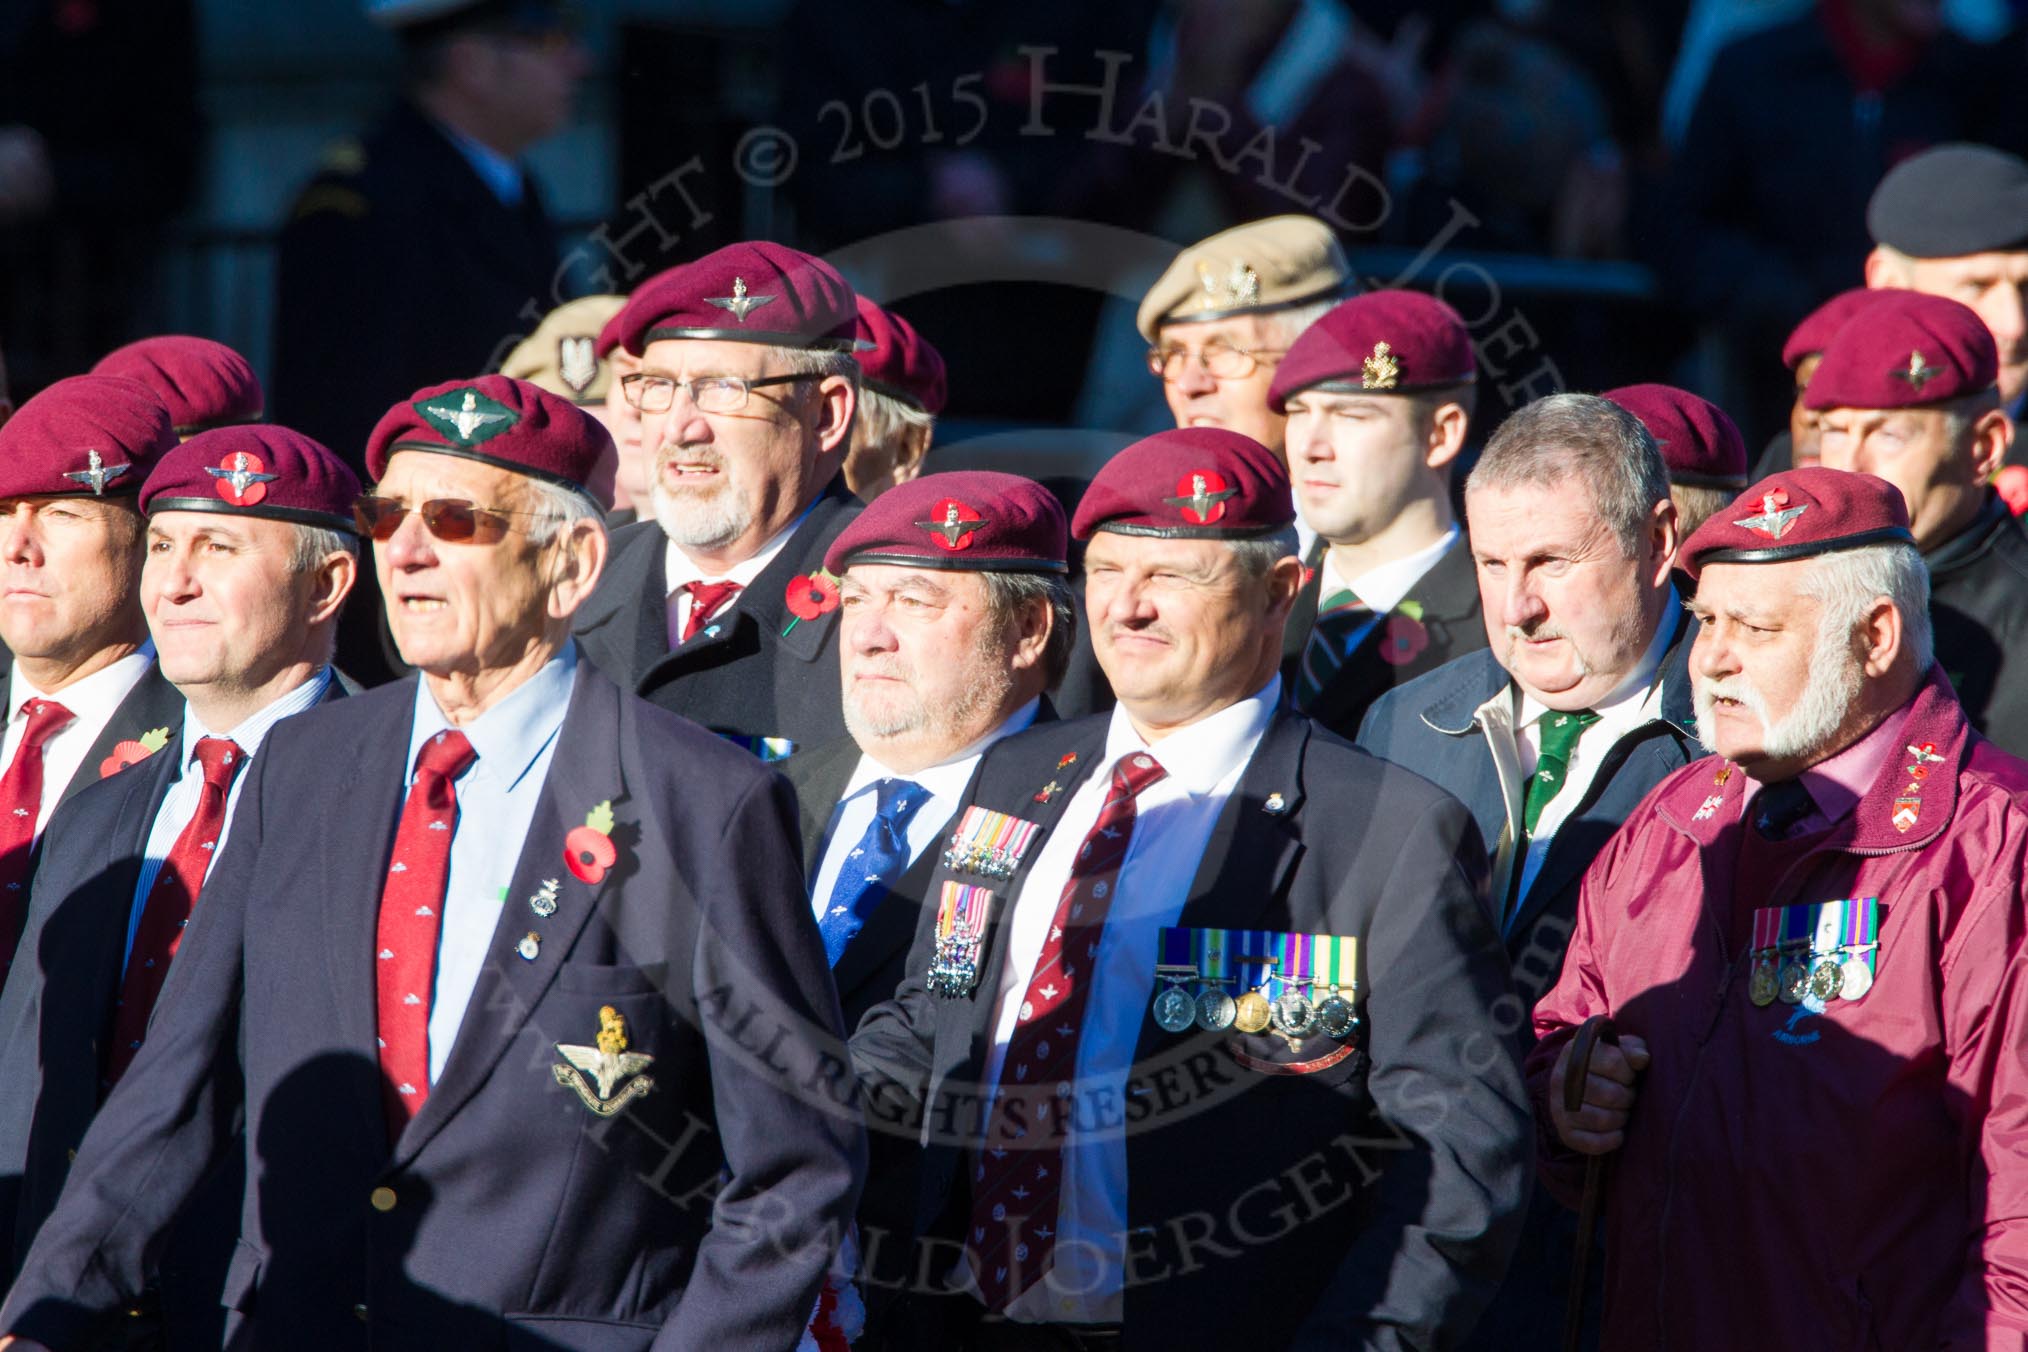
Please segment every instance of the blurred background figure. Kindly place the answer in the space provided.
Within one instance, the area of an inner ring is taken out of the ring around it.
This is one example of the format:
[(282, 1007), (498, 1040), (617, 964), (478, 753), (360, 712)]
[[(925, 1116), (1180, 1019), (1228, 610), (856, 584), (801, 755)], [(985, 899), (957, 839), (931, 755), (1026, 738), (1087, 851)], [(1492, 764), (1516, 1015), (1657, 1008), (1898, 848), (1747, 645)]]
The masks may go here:
[(944, 408), (948, 395), (947, 372), (942, 355), (902, 316), (859, 296), (857, 341), (868, 345), (854, 354), (863, 372), (855, 418), (843, 470), (850, 490), (867, 502), (887, 490), (921, 476), (934, 435), (936, 417)]
[(144, 384), (169, 411), (175, 433), (181, 441), (207, 430), (262, 421), (266, 399), (262, 384), (248, 360), (232, 348), (206, 338), (182, 335), (168, 335), (139, 340), (109, 353), (92, 368), (92, 374), (121, 376)]
[(512, 349), (501, 364), (500, 374), (526, 381), (578, 405), (605, 426), (614, 439), (614, 450), (599, 464), (587, 486), (602, 501), (610, 504), (609, 526), (622, 511), (627, 522), (633, 520), (636, 506), (647, 500), (649, 469), (641, 449), (638, 413), (620, 399), (612, 398), (619, 362), (632, 367), (632, 358), (620, 348), (601, 355), (599, 335), (626, 304), (623, 296), (601, 295), (578, 298), (549, 312), (531, 334)]

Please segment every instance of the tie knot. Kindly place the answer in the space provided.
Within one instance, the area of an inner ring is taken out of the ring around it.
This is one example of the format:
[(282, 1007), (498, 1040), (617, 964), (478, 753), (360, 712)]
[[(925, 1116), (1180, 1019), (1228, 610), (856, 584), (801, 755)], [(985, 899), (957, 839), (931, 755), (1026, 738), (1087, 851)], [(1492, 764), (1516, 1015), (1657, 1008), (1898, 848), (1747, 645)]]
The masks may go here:
[(454, 730), (444, 730), (429, 739), (418, 754), (416, 762), (416, 774), (419, 779), (425, 776), (436, 776), (445, 779), (455, 779), (477, 756), (464, 733)]
[(1328, 616), (1344, 613), (1356, 613), (1371, 614), (1370, 609), (1351, 588), (1341, 588), (1323, 601), (1319, 608), (1319, 615)]
[(693, 608), (708, 618), (713, 614), (727, 601), (741, 590), (741, 584), (730, 580), (715, 582), (691, 581), (682, 584), (682, 588), (691, 598)]
[(1125, 757), (1116, 764), (1113, 773), (1113, 780), (1116, 792), (1122, 792), (1129, 796), (1136, 796), (1147, 787), (1166, 777), (1167, 772), (1156, 759), (1145, 753), (1135, 753)]
[(198, 740), (193, 750), (193, 756), (200, 766), (205, 783), (209, 786), (219, 788), (229, 787), (245, 759), (239, 747), (229, 738), (206, 737)]
[(1777, 841), (1785, 839), (1793, 828), (1816, 809), (1814, 800), (1798, 778), (1764, 786), (1756, 797), (1754, 808), (1754, 821), (1756, 828), (1764, 838)]
[(876, 814), (879, 819), (898, 829), (904, 827), (927, 796), (916, 782), (898, 778), (886, 778), (876, 784), (877, 803)]
[(26, 720), (24, 739), (27, 743), (40, 747), (49, 737), (74, 720), (74, 715), (66, 707), (52, 700), (34, 699), (24, 703), (21, 710)]
[(1540, 724), (1542, 755), (1566, 758), (1569, 751), (1587, 728), (1598, 721), (1600, 715), (1589, 710), (1567, 712), (1555, 711), (1545, 714)]

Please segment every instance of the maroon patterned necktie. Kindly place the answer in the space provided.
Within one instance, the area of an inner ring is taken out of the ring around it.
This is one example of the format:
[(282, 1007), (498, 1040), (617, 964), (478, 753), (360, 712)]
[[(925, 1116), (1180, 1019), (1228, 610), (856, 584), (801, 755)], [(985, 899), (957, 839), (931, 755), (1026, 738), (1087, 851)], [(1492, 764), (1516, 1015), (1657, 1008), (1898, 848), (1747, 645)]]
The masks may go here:
[(246, 760), (231, 739), (208, 737), (198, 740), (193, 751), (203, 779), (195, 812), (178, 836), (154, 880), (144, 905), (124, 974), (103, 1090), (110, 1091), (130, 1064), (145, 1035), (148, 1019), (202, 888), (226, 819), (226, 805), (233, 779)]
[(980, 1293), (987, 1308), (1002, 1311), (1051, 1267), (1061, 1191), (1065, 1124), (1058, 1119), (1068, 1106), (1099, 940), (1132, 835), (1137, 794), (1167, 774), (1147, 753), (1132, 753), (1115, 765), (1107, 797), (1094, 825), (1078, 849), (1008, 1043), (982, 1145), (974, 1162), (969, 1245)]
[(464, 733), (448, 729), (427, 741), (417, 756), (415, 774), (399, 822), (380, 905), (376, 934), (376, 991), (379, 1052), (390, 1145), (422, 1107), (429, 1093), (428, 1027), (444, 896), (457, 813), (454, 781), (477, 757)]
[(4, 775), (0, 775), (0, 986), (4, 983), (27, 918), (29, 864), (43, 792), (43, 748), (48, 739), (74, 720), (72, 712), (52, 700), (36, 699), (24, 702), (19, 713), (26, 718), (24, 734)]
[(682, 584), (682, 589), (690, 596), (690, 606), (683, 627), (679, 642), (688, 642), (739, 593), (742, 584), (730, 581), (711, 583), (692, 581)]

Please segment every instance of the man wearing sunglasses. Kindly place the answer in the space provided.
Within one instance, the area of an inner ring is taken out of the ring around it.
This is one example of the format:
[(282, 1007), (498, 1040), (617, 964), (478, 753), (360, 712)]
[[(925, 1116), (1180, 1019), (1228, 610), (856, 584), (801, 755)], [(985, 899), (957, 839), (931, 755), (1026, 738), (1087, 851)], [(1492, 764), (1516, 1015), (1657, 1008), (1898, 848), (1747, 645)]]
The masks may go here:
[[(276, 722), (343, 693), (329, 665), (338, 614), (357, 574), (357, 538), (351, 512), (359, 481), (333, 453), (302, 435), (274, 426), (237, 426), (199, 433), (156, 463), (140, 495), (149, 526), (139, 594), (162, 672), (189, 701), (164, 746), (127, 772), (93, 783), (53, 817), (37, 865), (19, 969), (0, 999), (0, 1074), (15, 1090), (0, 1100), (0, 1139), (27, 1148), (20, 1211), (12, 1229), (20, 1255), (56, 1202), (72, 1158), (105, 1094), (130, 1064), (226, 833), (244, 771)], [(219, 1294), (238, 1228), (240, 1169), (220, 1170), (168, 1242), (152, 1289), (129, 1307), (129, 1335), (166, 1328), (172, 1346), (218, 1346), (223, 1333)]]
[(359, 507), (397, 643), (419, 677), (313, 710), (275, 726), (248, 770), (227, 839), (140, 1048), (82, 1143), (70, 1182), (0, 1312), (0, 1328), (44, 1346), (86, 1346), (141, 1287), (143, 1263), (229, 1141), (236, 1111), (245, 1115), (247, 1205), (223, 1295), (229, 1345), (422, 1349), (519, 1346), (756, 1349), (794, 1346), (856, 1197), (862, 1143), (855, 1110), (824, 1087), (842, 1076), (839, 1014), (798, 867), (794, 800), (786, 784), (744, 753), (627, 694), (580, 657), (569, 627), (608, 557), (601, 507), (583, 487), (611, 443), (595, 419), (568, 401), (500, 375), (427, 388), (387, 412), (367, 444), (376, 487)]
[(862, 374), (852, 355), (857, 319), (855, 293), (839, 274), (821, 260), (772, 243), (741, 243), (664, 273), (641, 286), (606, 332), (641, 363), (621, 380), (627, 399), (641, 412), (643, 443), (654, 463), (649, 504), (654, 517), (615, 534), (612, 566), (579, 620), (579, 637), (595, 663), (648, 699), (771, 756), (846, 736), (836, 670), (836, 579), (824, 571), (824, 551), (860, 510), (842, 474)]

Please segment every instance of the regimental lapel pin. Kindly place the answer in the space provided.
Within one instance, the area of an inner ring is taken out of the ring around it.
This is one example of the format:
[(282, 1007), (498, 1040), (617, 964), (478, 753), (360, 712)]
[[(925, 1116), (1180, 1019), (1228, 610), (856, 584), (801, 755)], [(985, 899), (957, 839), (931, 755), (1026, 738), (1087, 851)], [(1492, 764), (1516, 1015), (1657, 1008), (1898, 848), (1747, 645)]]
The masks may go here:
[(1061, 791), (1062, 785), (1053, 778), (1039, 790), (1033, 797), (1033, 801), (1046, 804), (1052, 800), (1055, 794)]
[(1761, 512), (1756, 515), (1734, 521), (1734, 525), (1761, 533), (1777, 540), (1781, 539), (1794, 520), (1807, 510), (1807, 504), (1787, 508), (1788, 496), (1785, 490), (1777, 488), (1773, 492), (1763, 494), (1760, 500)]
[(1693, 815), (1692, 821), (1703, 821), (1712, 818), (1723, 801), (1723, 795), (1713, 794), (1705, 798)]
[(1361, 386), (1367, 390), (1393, 390), (1398, 386), (1401, 372), (1399, 360), (1394, 354), (1390, 344), (1384, 341), (1377, 341), (1371, 354), (1362, 361)]
[(526, 933), (516, 946), (516, 950), (520, 957), (527, 961), (534, 962), (539, 955), (540, 937), (538, 933), (531, 931)]
[(1931, 766), (1942, 762), (1944, 758), (1937, 750), (1934, 743), (1907, 744), (1906, 749), (1912, 763), (1904, 767), (1904, 773), (1910, 778), (1894, 801), (1891, 821), (1897, 831), (1905, 834), (1918, 824), (1922, 800), (1922, 787), (1929, 775)]
[(264, 462), (257, 456), (242, 451), (236, 453), (220, 466), (206, 466), (207, 473), (219, 482), (216, 486), (220, 498), (236, 506), (251, 506), (263, 500), (266, 494), (265, 484), (279, 479), (279, 475), (265, 472)]
[(547, 918), (553, 915), (558, 908), (558, 896), (560, 880), (555, 877), (543, 881), (539, 890), (529, 898), (529, 907), (538, 917)]
[(582, 396), (595, 381), (598, 373), (595, 339), (584, 334), (560, 337), (558, 344), (559, 376), (575, 394)]
[(1287, 804), (1283, 794), (1277, 791), (1269, 794), (1263, 804), (1263, 811), (1269, 815), (1279, 816), (1287, 811)]
[(1894, 370), (1891, 374), (1907, 383), (1913, 390), (1917, 390), (1930, 379), (1943, 373), (1942, 368), (1927, 364), (1923, 354), (1918, 350), (1911, 350), (1906, 366)]
[(1057, 763), (1056, 768), (1059, 772), (1076, 763), (1079, 758), (1076, 752), (1064, 754)]
[(97, 449), (87, 449), (88, 466), (85, 470), (66, 472), (64, 477), (89, 487), (95, 496), (102, 496), (108, 484), (128, 473), (131, 468), (131, 464), (106, 465)]
[(556, 1049), (568, 1063), (552, 1066), (556, 1081), (574, 1090), (586, 1107), (600, 1117), (610, 1117), (636, 1099), (653, 1091), (655, 1085), (645, 1072), (655, 1059), (650, 1054), (629, 1051), (625, 1017), (609, 1004), (599, 1010), (600, 1027), (595, 1046), (556, 1044)]
[(777, 297), (770, 295), (750, 295), (742, 278), (736, 276), (732, 295), (728, 297), (706, 297), (707, 303), (730, 312), (741, 325), (751, 311), (774, 301)]

